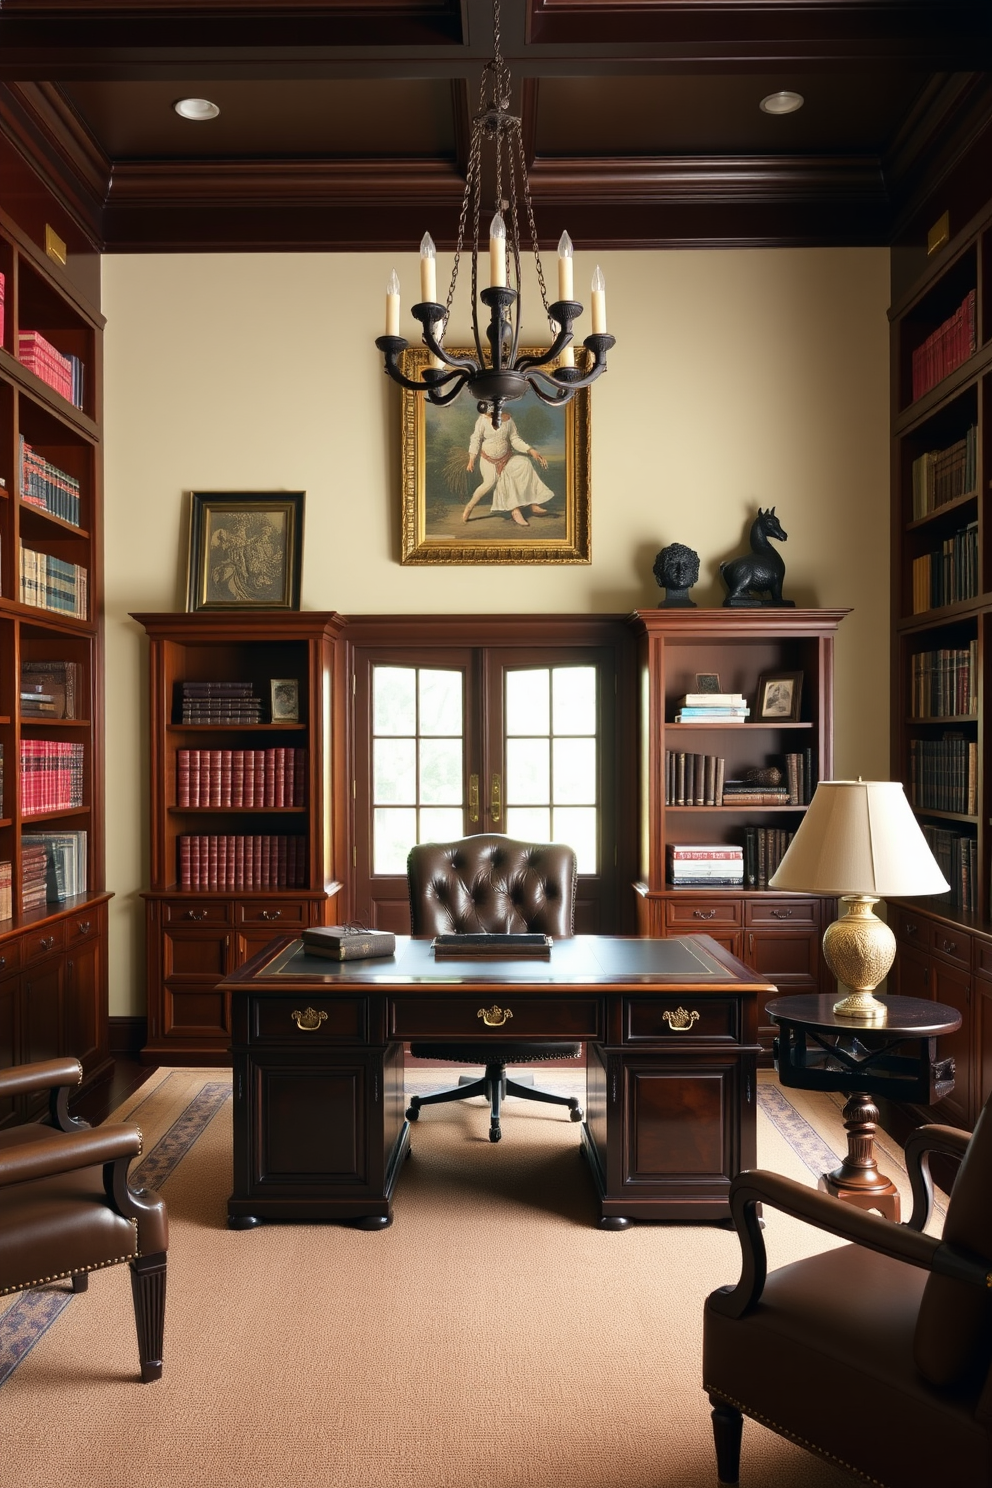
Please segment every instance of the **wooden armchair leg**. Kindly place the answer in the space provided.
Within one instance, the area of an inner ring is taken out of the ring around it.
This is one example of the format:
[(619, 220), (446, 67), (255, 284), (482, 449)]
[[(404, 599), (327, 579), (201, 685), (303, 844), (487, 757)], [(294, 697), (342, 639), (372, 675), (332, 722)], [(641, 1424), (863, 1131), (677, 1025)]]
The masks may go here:
[(162, 1363), (166, 1285), (166, 1253), (161, 1252), (146, 1256), (140, 1256), (130, 1263), (131, 1282), (141, 1367), (141, 1381), (145, 1383), (160, 1379), (162, 1374)]
[(742, 1413), (725, 1401), (711, 1394), (713, 1431), (717, 1460), (719, 1483), (734, 1485), (739, 1482), (739, 1469), (743, 1422)]

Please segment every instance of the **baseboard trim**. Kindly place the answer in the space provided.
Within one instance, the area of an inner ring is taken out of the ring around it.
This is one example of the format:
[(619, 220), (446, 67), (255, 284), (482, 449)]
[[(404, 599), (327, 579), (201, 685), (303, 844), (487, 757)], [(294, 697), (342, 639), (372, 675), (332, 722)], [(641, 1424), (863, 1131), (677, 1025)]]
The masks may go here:
[(147, 1018), (139, 1016), (111, 1017), (109, 1019), (109, 1049), (112, 1056), (123, 1056), (137, 1059), (147, 1038)]

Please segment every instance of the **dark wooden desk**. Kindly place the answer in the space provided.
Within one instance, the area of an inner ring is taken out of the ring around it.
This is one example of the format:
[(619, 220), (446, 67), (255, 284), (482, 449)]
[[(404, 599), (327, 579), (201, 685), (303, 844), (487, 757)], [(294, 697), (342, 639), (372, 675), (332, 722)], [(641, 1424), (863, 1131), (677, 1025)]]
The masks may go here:
[(895, 996), (881, 998), (888, 1010), (886, 1023), (868, 1023), (834, 1013), (835, 995), (800, 994), (776, 999), (767, 1005), (766, 1013), (780, 1029), (774, 1048), (776, 1068), (782, 1085), (825, 1091), (844, 1092), (848, 1097), (843, 1112), (849, 1151), (839, 1168), (820, 1177), (819, 1189), (867, 1209), (875, 1209), (897, 1223), (900, 1217), (900, 1194), (895, 1184), (879, 1172), (874, 1155), (874, 1138), (879, 1118), (875, 1097), (931, 1103), (945, 1096), (954, 1084), (954, 1060), (937, 1058), (937, 1038), (960, 1028), (961, 1016), (955, 1009), (923, 999)]
[[(707, 936), (658, 940), (585, 936), (556, 942), (548, 960), (434, 960), (430, 942), (398, 938), (395, 957), (339, 963), (305, 954), (298, 938), (277, 940), (222, 983), (232, 992), (234, 1087), (234, 1190), (228, 1204), (229, 1224), (238, 1229), (269, 1219), (347, 1220), (372, 1229), (391, 1223), (393, 1190), (411, 1139), (404, 1095), (404, 1041), (480, 1039), (489, 1027), (499, 1040), (553, 1037), (585, 1041), (587, 1089), (581, 1140), (600, 1196), (602, 1227), (625, 1228), (631, 1220), (721, 1220), (729, 1216), (728, 1186), (739, 1169), (755, 1165), (757, 1000), (776, 990)], [(427, 1122), (418, 1139), (431, 1141)]]

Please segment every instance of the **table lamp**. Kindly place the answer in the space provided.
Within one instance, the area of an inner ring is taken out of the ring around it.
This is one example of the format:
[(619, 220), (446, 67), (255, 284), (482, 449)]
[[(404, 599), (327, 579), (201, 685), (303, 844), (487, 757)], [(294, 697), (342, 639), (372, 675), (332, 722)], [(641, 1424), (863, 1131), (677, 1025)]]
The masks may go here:
[(826, 964), (849, 993), (834, 1005), (834, 1013), (867, 1023), (884, 1021), (887, 1007), (872, 994), (890, 970), (895, 954), (895, 939), (892, 930), (872, 912), (878, 898), (942, 893), (949, 888), (929, 848), (898, 781), (821, 781), (805, 816), (774, 875), (769, 879), (769, 887), (840, 898), (847, 912), (827, 927), (822, 941)]

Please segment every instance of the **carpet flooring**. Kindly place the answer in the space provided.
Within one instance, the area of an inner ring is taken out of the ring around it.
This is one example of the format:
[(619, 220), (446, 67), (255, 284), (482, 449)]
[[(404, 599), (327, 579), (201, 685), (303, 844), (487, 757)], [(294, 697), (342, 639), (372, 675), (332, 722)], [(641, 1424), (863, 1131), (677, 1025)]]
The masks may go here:
[[(92, 1274), (88, 1292), (75, 1296), (61, 1284), (5, 1300), (0, 1315), (0, 1488), (119, 1488), (546, 1488), (711, 1488), (716, 1482), (708, 1404), (700, 1385), (702, 1302), (710, 1289), (738, 1278), (739, 1250), (735, 1234), (713, 1226), (640, 1225), (619, 1233), (596, 1229), (597, 1203), (575, 1129), (555, 1108), (508, 1102), (501, 1144), (487, 1142), (487, 1110), (480, 1100), (426, 1110), (413, 1133), (413, 1153), (397, 1185), (392, 1228), (371, 1233), (334, 1225), (271, 1225), (240, 1233), (225, 1228), (231, 1157), (230, 1072), (225, 1070), (161, 1070), (114, 1115), (141, 1124), (146, 1151), (131, 1178), (163, 1190), (171, 1225), (164, 1379), (145, 1387), (136, 1382), (137, 1356), (126, 1266)], [(783, 1090), (769, 1073), (759, 1088), (758, 1163), (810, 1183), (845, 1150), (839, 1098)], [(856, 1480), (751, 1422), (744, 1423), (743, 1488), (841, 1488)], [(769, 1264), (778, 1265), (836, 1242), (778, 1214), (767, 1216)], [(878, 1163), (909, 1197), (899, 1148), (882, 1133)], [(411, 1074), (412, 1091), (447, 1084), (444, 1071)], [(568, 1090), (572, 1071), (542, 1071), (541, 1080)]]

